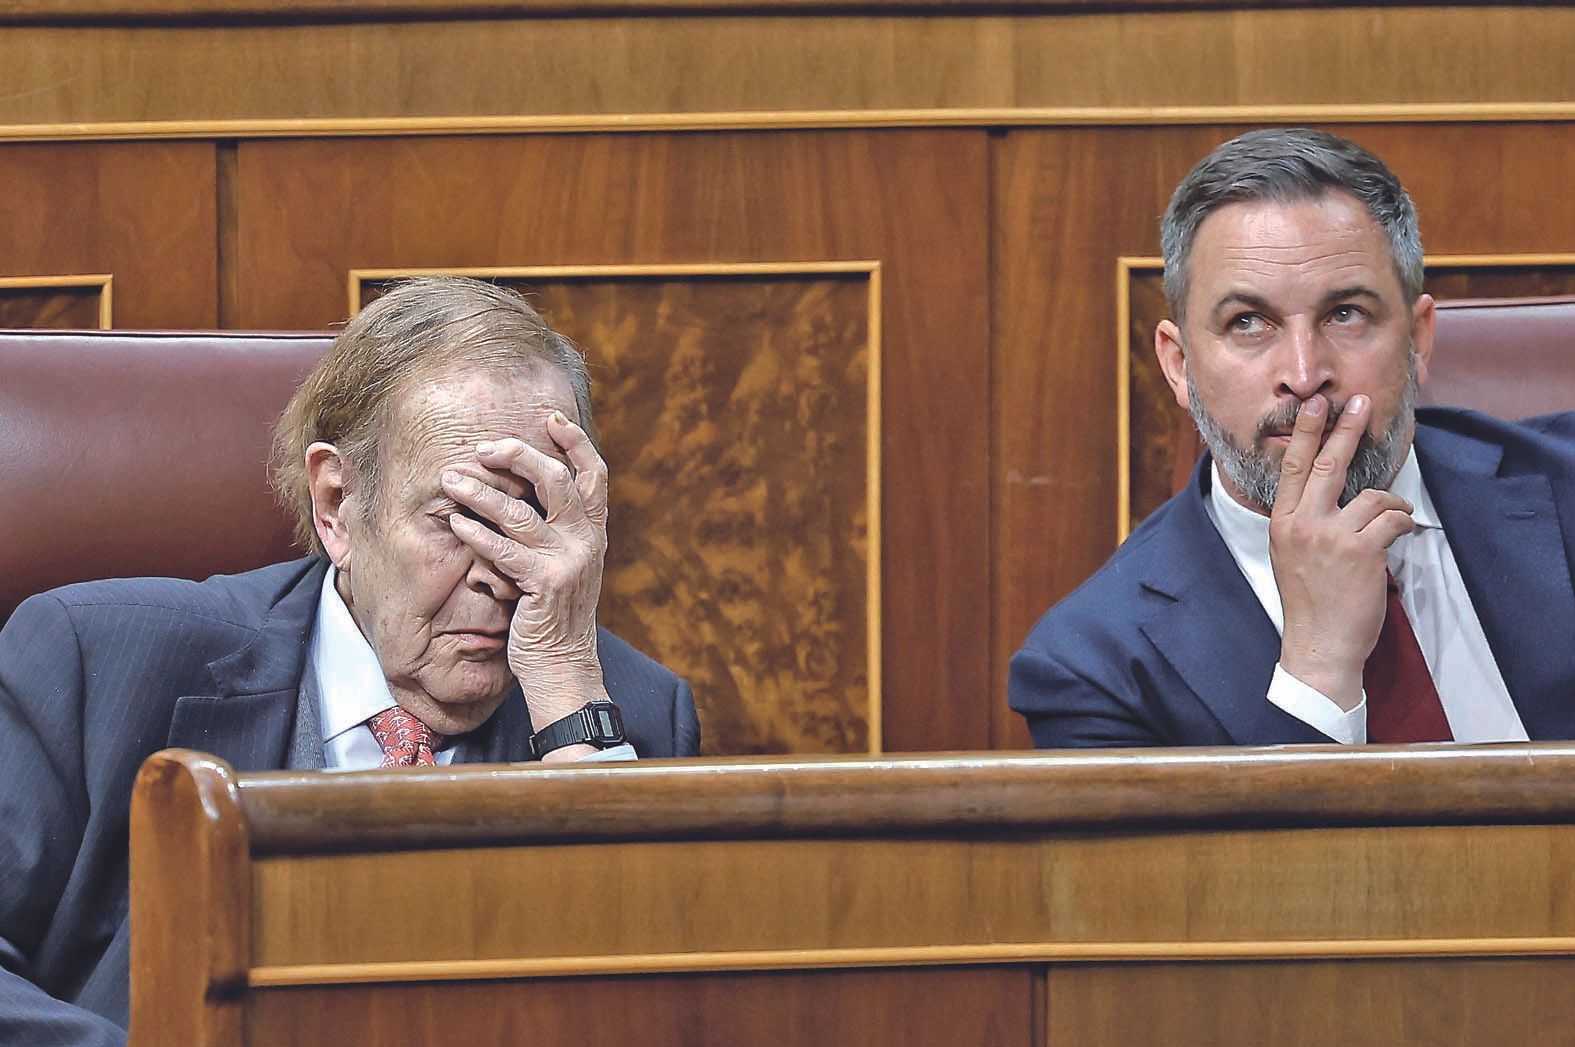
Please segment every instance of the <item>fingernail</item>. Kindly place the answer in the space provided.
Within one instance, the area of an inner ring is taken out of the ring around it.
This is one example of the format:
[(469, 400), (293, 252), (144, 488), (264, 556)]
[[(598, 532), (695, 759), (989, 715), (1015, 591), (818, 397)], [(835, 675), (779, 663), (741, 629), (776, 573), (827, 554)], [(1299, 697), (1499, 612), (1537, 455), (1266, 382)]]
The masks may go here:
[(1310, 417), (1321, 417), (1325, 412), (1326, 405), (1324, 399), (1320, 396), (1315, 396), (1303, 402), (1301, 410), (1306, 412)]
[(485, 455), (492, 454), (495, 450), (495, 444), (490, 441), (484, 441), (476, 443), (476, 450), (478, 454)]
[(565, 415), (560, 411), (554, 411), (550, 419), (555, 423), (561, 426), (567, 425), (569, 421)]
[(1356, 412), (1360, 412), (1366, 409), (1369, 403), (1369, 398), (1363, 394), (1357, 394), (1350, 399), (1348, 406), (1348, 410)]

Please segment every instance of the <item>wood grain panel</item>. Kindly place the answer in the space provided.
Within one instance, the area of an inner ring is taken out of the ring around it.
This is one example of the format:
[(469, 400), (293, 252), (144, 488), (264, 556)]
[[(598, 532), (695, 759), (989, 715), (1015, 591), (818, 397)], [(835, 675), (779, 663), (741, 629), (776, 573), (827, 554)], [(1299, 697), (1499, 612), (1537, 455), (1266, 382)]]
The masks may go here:
[(1283, 1047), (1392, 1047), (1398, 1043), (1448, 1047), (1569, 1042), (1565, 1032), (1575, 1026), (1575, 999), (1567, 990), (1575, 971), (1575, 959), (1545, 960), (1484, 959), (1455, 961), (1355, 961), (1307, 963), (1054, 967), (1048, 977), (1048, 1044), (1052, 1047), (1214, 1047), (1276, 1045)]
[(995, 388), (995, 456), (992, 474), (995, 634), (993, 669), (993, 743), (999, 747), (1029, 747), (1027, 730), (1005, 704), (1006, 663), (1037, 616), (1094, 572), (1114, 548), (1116, 430), (1113, 421), (1116, 396), (1114, 357), (1116, 300), (1115, 258), (1123, 254), (1152, 254), (1157, 252), (1157, 221), (1173, 185), (1197, 159), (1230, 134), (1214, 128), (1149, 130), (1127, 129), (1010, 132), (994, 144), (994, 283), (992, 365)]
[[(995, 143), (994, 300), (995, 455), (993, 467), (996, 644), (994, 666), (994, 744), (1027, 745), (1027, 733), (1003, 702), (1007, 660), (1037, 616), (1089, 576), (1114, 549), (1117, 530), (1117, 347), (1123, 343), (1116, 312), (1117, 257), (1158, 255), (1158, 220), (1175, 185), (1213, 146), (1246, 128), (1220, 127), (1011, 131)], [(1549, 123), (1508, 126), (1331, 126), (1378, 153), (1404, 181), (1419, 206), (1425, 244), (1431, 254), (1558, 253), (1575, 243), (1575, 198), (1563, 188), (1575, 159), (1575, 127)]]
[[(90, 273), (114, 274), (115, 323), (128, 328), (201, 328), (214, 326), (216, 292), (214, 178), (214, 146), (204, 143), (76, 143), (15, 145), (0, 148), (0, 229), (0, 273), (8, 277)], [(86, 318), (79, 302), (59, 317), (81, 327), (99, 327), (98, 317)]]
[(1575, 12), (1562, 5), (1481, 7), (1402, 6), (1270, 11), (1243, 4), (1244, 10), (1173, 10), (1138, 15), (1106, 11), (1075, 15), (932, 12), (889, 16), (720, 12), (712, 16), (624, 14), (620, 17), (510, 17), (348, 22), (301, 17), (268, 25), (13, 26), (0, 36), (0, 67), (7, 71), (7, 92), (0, 99), (0, 124), (306, 117), (338, 117), (1052, 107), (1137, 107), (1335, 103), (1572, 101), (1575, 97)]
[[(660, 263), (880, 261), (882, 268), (883, 669), (883, 741), (888, 750), (982, 747), (988, 740), (987, 712), (976, 698), (988, 689), (988, 534), (985, 522), (988, 400), (986, 141), (982, 133), (897, 131), (714, 135), (652, 135), (273, 142), (241, 143), (237, 165), (237, 326), (317, 328), (343, 317), (345, 275), (350, 269)], [(613, 461), (614, 476), (641, 483), (629, 462)], [(853, 610), (845, 627), (856, 629), (862, 612)], [(862, 461), (841, 465), (861, 474)]]
[[(1162, 832), (1095, 832), (997, 838), (866, 839), (851, 848), (844, 841), (811, 839), (542, 845), (473, 852), (438, 851), (257, 859), (253, 867), (253, 964), (258, 967), (448, 960), (626, 957), (773, 951), (1028, 945), (1053, 954), (1055, 943), (1168, 945), (1183, 943), (1575, 937), (1575, 826), (1500, 826)], [(466, 883), (470, 906), (460, 913), (422, 900), (442, 897), (457, 875)], [(576, 884), (575, 892), (519, 890), (523, 884)], [(727, 905), (702, 905), (699, 899), (727, 899)]]
[[(1118, 431), (1124, 427), (1128, 432), (1130, 486), (1125, 534), (1187, 483), (1203, 446), (1189, 414), (1176, 402), (1153, 357), (1153, 332), (1158, 322), (1169, 315), (1162, 288), (1162, 264), (1157, 260), (1144, 260), (1126, 267), (1129, 306), (1128, 417), (1117, 416)], [(1575, 294), (1575, 264), (1516, 263), (1512, 254), (1465, 263), (1444, 259), (1428, 262), (1424, 289), (1438, 299), (1538, 297)]]
[[(621, 465), (612, 493), (610, 544), (601, 605), (601, 623), (685, 677), (695, 692), (706, 754), (878, 752), (879, 680), (871, 678), (870, 623), (879, 624), (879, 592), (869, 586), (870, 531), (877, 513), (868, 454), (871, 392), (878, 356), (869, 320), (879, 298), (873, 272), (791, 272), (785, 272), (616, 275), (536, 273), (492, 278), (528, 295), (557, 328), (586, 350), (594, 382), (603, 456)], [(387, 284), (363, 282), (363, 303)]]
[(588, 979), (411, 986), (370, 986), (351, 993), (341, 989), (276, 989), (257, 992), (247, 1027), (247, 1042), (294, 1047), (425, 1047), (436, 1042), (507, 1047), (528, 1043), (618, 1047), (635, 1041), (647, 1047), (734, 1047), (743, 1043), (787, 1047), (947, 1047), (971, 1043), (1030, 1047), (1030, 974), (1027, 970), (981, 970), (747, 974), (607, 980)]

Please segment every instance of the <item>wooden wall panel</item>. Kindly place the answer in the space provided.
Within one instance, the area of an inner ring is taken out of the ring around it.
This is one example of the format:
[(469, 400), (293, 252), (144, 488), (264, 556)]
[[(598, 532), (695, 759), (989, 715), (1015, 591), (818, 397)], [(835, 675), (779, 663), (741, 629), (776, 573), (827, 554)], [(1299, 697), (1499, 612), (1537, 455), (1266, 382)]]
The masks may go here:
[[(236, 173), (238, 294), (229, 326), (312, 328), (343, 318), (346, 277), (350, 268), (516, 266), (583, 264), (874, 261), (882, 266), (883, 739), (887, 751), (987, 746), (990, 637), (987, 484), (989, 390), (986, 138), (982, 131), (848, 132), (249, 142), (240, 145)], [(631, 464), (612, 462), (614, 481)]]
[(1575, 12), (1564, 5), (1265, 10), (1244, 3), (1241, 10), (994, 15), (972, 14), (847, 15), (722, 12), (703, 17), (625, 12), (615, 17), (497, 17), (351, 23), (284, 13), (272, 24), (13, 26), (0, 33), (0, 60), (7, 90), (0, 94), (0, 125), (236, 119), (415, 117), (1063, 107), (1128, 109), (1124, 119), (1152, 120), (1154, 106), (1569, 102), (1575, 99)]
[[(128, 328), (211, 327), (215, 325), (216, 273), (215, 147), (209, 143), (90, 143), (10, 145), (0, 148), (0, 218), (0, 277), (108, 274), (114, 277), (114, 324)], [(72, 321), (98, 327), (97, 318), (71, 313)]]
[(1225, 1044), (1273, 1044), (1277, 1047), (1391, 1047), (1400, 1043), (1447, 1047), (1568, 1042), (1567, 1032), (1575, 1023), (1575, 998), (1567, 991), (1575, 961), (1486, 959), (1441, 961), (1343, 961), (1303, 963), (1053, 967), (1048, 978), (1048, 1044), (1052, 1047), (1196, 1047)]
[(421, 1047), (438, 1042), (481, 1045), (574, 1044), (584, 1047), (735, 1047), (740, 1044), (779, 1047), (950, 1047), (961, 1044), (988, 1044), (994, 1047), (1031, 1047), (1031, 973), (1025, 969), (899, 970), (852, 973), (772, 973), (618, 979), (618, 1008), (606, 1008), (608, 981), (593, 979), (368, 986), (349, 1000), (339, 987), (266, 990), (258, 995), (246, 1041), (288, 1047)]
[[(700, 969), (706, 964), (836, 964), (879, 950), (883, 963), (1049, 958), (1294, 956), (1299, 946), (1325, 956), (1385, 952), (1465, 954), (1477, 949), (1556, 948), (1575, 937), (1575, 829), (1562, 824), (1244, 830), (1067, 832), (1050, 844), (1025, 833), (933, 839), (916, 832), (849, 844), (805, 832), (784, 840), (678, 840), (638, 844), (531, 844), (463, 854), (450, 849), (262, 858), (253, 865), (252, 969), (278, 979), (370, 976), (373, 964), (433, 973), (431, 961), (490, 961), (478, 967), (531, 973)], [(423, 903), (456, 880), (472, 885), (463, 916)], [(519, 890), (521, 884), (576, 884), (577, 894)], [(726, 899), (725, 906), (695, 905), (695, 898)], [(341, 914), (348, 893), (360, 904)], [(405, 913), (392, 925), (380, 914)]]
[[(993, 360), (996, 444), (992, 467), (995, 645), (993, 664), (995, 745), (1027, 745), (1027, 732), (1004, 705), (1006, 662), (1038, 615), (1088, 577), (1113, 550), (1117, 539), (1117, 356), (1125, 342), (1117, 318), (1118, 257), (1158, 255), (1158, 220), (1175, 185), (1207, 151), (1247, 126), (1010, 131), (994, 143), (993, 270), (995, 274)], [(1378, 153), (1397, 173), (1418, 203), (1426, 248), (1431, 254), (1566, 253), (1575, 243), (1575, 197), (1565, 187), (1575, 160), (1575, 125), (1432, 125), (1332, 126)]]

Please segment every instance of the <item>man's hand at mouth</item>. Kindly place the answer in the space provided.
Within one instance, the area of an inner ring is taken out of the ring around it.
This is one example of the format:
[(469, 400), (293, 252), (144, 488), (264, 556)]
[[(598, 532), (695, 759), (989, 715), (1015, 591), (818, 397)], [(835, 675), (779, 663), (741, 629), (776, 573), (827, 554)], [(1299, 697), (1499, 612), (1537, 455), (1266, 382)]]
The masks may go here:
[(1411, 503), (1385, 490), (1364, 490), (1342, 508), (1339, 503), (1350, 463), (1370, 420), (1371, 398), (1360, 394), (1352, 396), (1332, 429), (1325, 430), (1331, 405), (1319, 394), (1303, 402), (1281, 461), (1280, 481), (1270, 520), (1270, 555), (1285, 614), (1280, 666), (1348, 711), (1362, 699), (1362, 671), (1382, 628), (1386, 604), (1387, 549), (1398, 537), (1414, 529)]

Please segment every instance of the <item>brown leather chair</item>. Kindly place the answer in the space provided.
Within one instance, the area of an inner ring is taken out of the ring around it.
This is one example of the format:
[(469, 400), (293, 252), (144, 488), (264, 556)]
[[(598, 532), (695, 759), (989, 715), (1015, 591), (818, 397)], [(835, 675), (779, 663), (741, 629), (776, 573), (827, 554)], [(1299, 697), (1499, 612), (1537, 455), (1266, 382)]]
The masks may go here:
[(192, 333), (0, 331), (0, 623), (25, 597), (72, 581), (121, 576), (161, 575), (194, 578), (244, 570), (300, 555), (292, 550), (289, 522), (274, 502), (265, 471), (272, 425), (291, 394), (331, 341), (329, 334)]
[(1436, 337), (1428, 381), (1421, 387), (1420, 399), (1423, 404), (1467, 407), (1503, 418), (1518, 419), (1575, 408), (1575, 298), (1524, 298), (1440, 301)]

